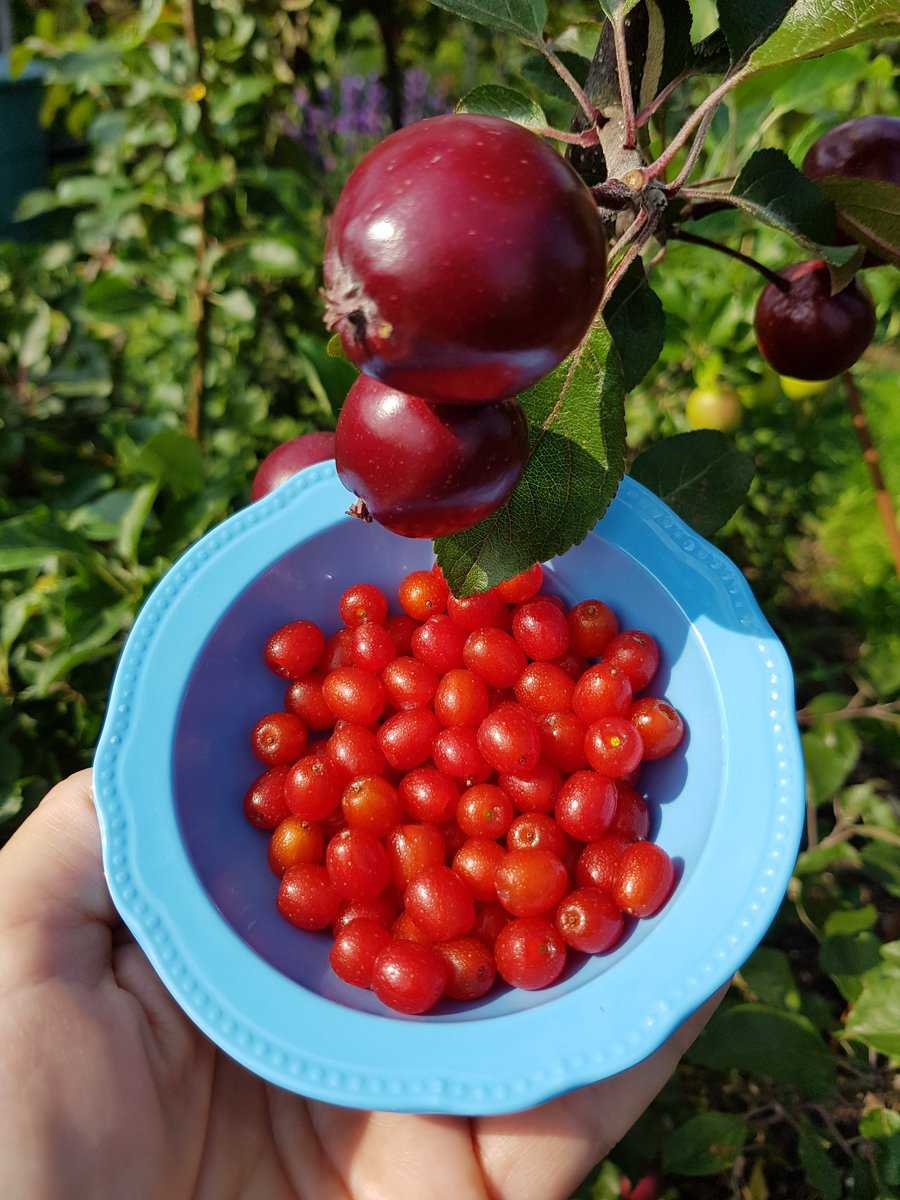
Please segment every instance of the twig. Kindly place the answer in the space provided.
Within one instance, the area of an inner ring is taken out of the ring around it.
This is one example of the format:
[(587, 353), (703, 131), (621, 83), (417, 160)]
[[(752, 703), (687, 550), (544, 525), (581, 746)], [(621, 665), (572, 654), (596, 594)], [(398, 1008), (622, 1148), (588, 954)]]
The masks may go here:
[[(205, 274), (205, 262), (209, 247), (208, 231), (206, 226), (207, 202), (204, 196), (199, 202), (197, 218), (200, 234), (196, 246), (197, 269), (196, 283), (189, 299), (189, 306), (195, 329), (196, 355), (189, 374), (185, 421), (188, 434), (196, 440), (200, 440), (204, 404), (205, 378), (208, 349), (210, 312), (209, 299), (209, 283)], [(198, 28), (196, 0), (184, 0), (184, 23), (186, 38), (194, 54), (200, 114), (200, 126), (211, 145), (212, 130), (207, 103), (204, 47)]]
[(677, 240), (711, 249), (735, 259), (755, 270), (769, 282), (784, 292), (790, 288), (788, 282), (775, 272), (766, 267), (757, 260), (742, 252), (708, 238), (677, 229), (668, 234), (669, 240)]
[(672, 80), (661, 90), (655, 98), (636, 114), (635, 121), (636, 128), (641, 128), (646, 125), (653, 116), (672, 94), (676, 87), (688, 77), (687, 72), (683, 72)]
[(838, 1127), (836, 1122), (825, 1106), (812, 1103), (805, 1104), (806, 1110), (816, 1113), (831, 1135), (833, 1140), (850, 1159), (854, 1158), (852, 1150)]
[(635, 116), (627, 48), (625, 36), (625, 19), (621, 15), (611, 21), (613, 34), (624, 126), (623, 149), (634, 149), (636, 142), (636, 133)]
[(879, 720), (890, 720), (895, 717), (900, 717), (900, 700), (865, 706), (851, 703), (844, 708), (829, 713), (812, 712), (807, 709), (800, 709), (796, 715), (798, 722), (802, 724), (811, 724), (823, 720), (853, 720), (859, 718), (869, 718)]
[(596, 128), (592, 128), (579, 132), (564, 131), (549, 127), (539, 127), (534, 130), (539, 136), (582, 147), (589, 148), (599, 144), (599, 138)]
[(625, 253), (616, 267), (608, 278), (604, 294), (598, 309), (598, 314), (602, 312), (620, 282), (635, 259), (640, 253), (649, 235), (648, 231), (642, 230), (644, 236), (637, 236)]
[(894, 833), (881, 827), (864, 824), (854, 824), (841, 828), (837, 828), (819, 842), (820, 847), (829, 847), (838, 845), (848, 841), (855, 837), (867, 837), (875, 841), (880, 841), (890, 845), (900, 847), (900, 835)]
[(725, 183), (733, 183), (736, 177), (732, 174), (727, 176), (714, 177), (694, 182), (691, 186), (696, 189), (712, 186)]
[(545, 41), (539, 39), (534, 41), (533, 45), (546, 59), (569, 89), (581, 108), (591, 126), (598, 128), (605, 124), (605, 119), (591, 102), (584, 90), (564, 64)]
[(708, 113), (715, 112), (725, 95), (747, 76), (747, 68), (726, 78), (694, 111), (655, 162), (646, 168), (649, 178), (659, 177), (665, 170), (689, 139), (694, 131), (706, 118)]
[(676, 195), (686, 183), (702, 151), (708, 130), (715, 115), (715, 110), (710, 110), (700, 123), (685, 161), (675, 180), (665, 186), (668, 195)]
[(806, 827), (807, 843), (808, 849), (813, 849), (819, 844), (818, 831), (818, 826), (816, 808), (813, 798), (811, 785), (807, 784), (806, 795)]
[(852, 373), (848, 370), (844, 375), (847, 402), (862, 451), (862, 455), (868, 469), (875, 492), (876, 504), (883, 524), (894, 563), (896, 575), (900, 578), (900, 535), (891, 497), (881, 469), (879, 452), (874, 444), (863, 406), (860, 393)]

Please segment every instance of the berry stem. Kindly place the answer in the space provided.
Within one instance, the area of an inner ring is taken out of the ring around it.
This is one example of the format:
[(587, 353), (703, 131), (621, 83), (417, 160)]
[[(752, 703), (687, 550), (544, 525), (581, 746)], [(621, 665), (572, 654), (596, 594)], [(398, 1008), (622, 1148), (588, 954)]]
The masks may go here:
[(677, 240), (711, 249), (735, 259), (752, 268), (780, 290), (784, 292), (789, 291), (790, 284), (781, 276), (750, 256), (742, 252), (708, 238), (677, 229), (670, 231), (668, 235), (669, 239)]
[(856, 431), (862, 452), (862, 456), (870, 475), (875, 492), (876, 504), (883, 524), (894, 563), (896, 574), (900, 579), (900, 531), (893, 505), (881, 468), (880, 455), (875, 445), (862, 403), (861, 395), (852, 373), (848, 370), (844, 374), (845, 392), (853, 426)]
[(648, 178), (658, 177), (666, 169), (694, 132), (705, 120), (709, 112), (714, 113), (728, 92), (747, 77), (748, 69), (746, 68), (726, 78), (694, 111), (659, 157), (647, 168)]
[(670, 81), (658, 94), (654, 99), (636, 114), (635, 121), (636, 128), (641, 128), (645, 126), (662, 105), (666, 102), (673, 92), (688, 76), (688, 72), (683, 72)]
[(536, 40), (533, 44), (538, 51), (543, 55), (569, 89), (575, 98), (591, 126), (595, 128), (599, 128), (606, 123), (606, 119), (591, 102), (584, 90), (548, 44), (542, 40)]
[(612, 21), (612, 25), (624, 126), (623, 149), (634, 149), (636, 142), (636, 125), (627, 48), (625, 34), (625, 19), (621, 15)]

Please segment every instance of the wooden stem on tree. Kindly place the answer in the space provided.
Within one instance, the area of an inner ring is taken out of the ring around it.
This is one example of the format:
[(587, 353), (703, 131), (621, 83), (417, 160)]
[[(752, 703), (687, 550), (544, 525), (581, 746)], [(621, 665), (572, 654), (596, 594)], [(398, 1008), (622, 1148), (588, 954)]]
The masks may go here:
[(898, 578), (900, 578), (900, 533), (892, 499), (887, 487), (881, 468), (880, 455), (874, 443), (862, 403), (861, 394), (850, 371), (844, 373), (845, 393), (852, 421), (875, 492), (876, 503), (887, 538)]
[[(195, 332), (195, 354), (189, 377), (186, 403), (185, 426), (190, 436), (197, 440), (201, 438), (204, 401), (206, 368), (208, 356), (210, 308), (209, 303), (209, 281), (206, 275), (206, 262), (209, 246), (207, 222), (207, 197), (200, 199), (198, 216), (199, 236), (197, 243), (197, 272), (194, 288), (189, 300), (189, 311)], [(197, 0), (185, 0), (184, 9), (185, 35), (194, 55), (195, 67), (194, 93), (200, 110), (200, 126), (210, 148), (212, 144), (212, 132), (207, 101), (204, 49), (198, 25)]]

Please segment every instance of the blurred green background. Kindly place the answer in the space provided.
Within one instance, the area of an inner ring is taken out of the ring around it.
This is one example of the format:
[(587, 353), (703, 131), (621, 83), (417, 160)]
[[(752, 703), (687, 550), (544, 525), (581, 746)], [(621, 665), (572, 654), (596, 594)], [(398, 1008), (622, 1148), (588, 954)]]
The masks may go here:
[[(566, 126), (573, 110), (534, 70), (522, 48), (416, 0), (332, 4), (316, 0), (187, 0), (186, 4), (17, 0), (11, 9), (14, 43), (0, 74), (0, 341), (0, 840), (10, 833), (52, 782), (90, 761), (117, 652), (136, 611), (173, 559), (208, 528), (247, 501), (255, 464), (272, 446), (307, 429), (331, 427), (353, 372), (327, 353), (318, 289), (325, 219), (348, 171), (367, 147), (397, 124), (444, 111), (477, 82), (501, 81), (538, 94), (555, 124)], [(695, 387), (737, 392), (744, 415), (735, 440), (756, 459), (757, 478), (748, 502), (716, 540), (745, 571), (794, 662), (809, 771), (808, 837), (788, 898), (764, 945), (737, 978), (722, 1013), (648, 1115), (580, 1191), (599, 1200), (629, 1195), (627, 1182), (658, 1171), (660, 1196), (760, 1200), (767, 1197), (884, 1198), (900, 1195), (900, 1124), (892, 1068), (900, 1054), (900, 591), (840, 383), (801, 401), (789, 398), (756, 352), (751, 322), (760, 280), (740, 263), (674, 242), (650, 272), (667, 314), (668, 339), (661, 361), (629, 401), (629, 449), (686, 428), (686, 398)], [(797, 162), (819, 133), (851, 115), (897, 112), (895, 46), (859, 47), (759, 77), (736, 91), (715, 119), (702, 174), (732, 176), (754, 148), (780, 146)], [(878, 310), (879, 334), (856, 374), (894, 501), (900, 496), (899, 273), (886, 267), (865, 275)], [(730, 212), (707, 218), (697, 230), (746, 250), (777, 270), (797, 258), (796, 246)], [(598, 35), (593, 5), (553, 4), (550, 31), (560, 48), (590, 57)], [(689, 86), (668, 107), (666, 123), (675, 130), (693, 95)], [(695, 34), (711, 29), (713, 8), (695, 4)], [(12, 222), (11, 191), (29, 187)]]

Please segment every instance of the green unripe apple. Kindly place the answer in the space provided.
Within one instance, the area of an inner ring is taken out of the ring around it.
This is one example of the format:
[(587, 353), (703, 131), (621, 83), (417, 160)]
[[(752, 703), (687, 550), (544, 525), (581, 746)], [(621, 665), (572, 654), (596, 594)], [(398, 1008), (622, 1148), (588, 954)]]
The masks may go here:
[(788, 376), (779, 375), (778, 379), (783, 392), (789, 399), (799, 400), (820, 394), (828, 388), (830, 380), (812, 381), (796, 379)]
[(685, 412), (688, 423), (692, 429), (712, 429), (724, 432), (730, 432), (738, 428), (742, 421), (743, 409), (740, 399), (732, 389), (725, 387), (698, 387), (688, 395)]

